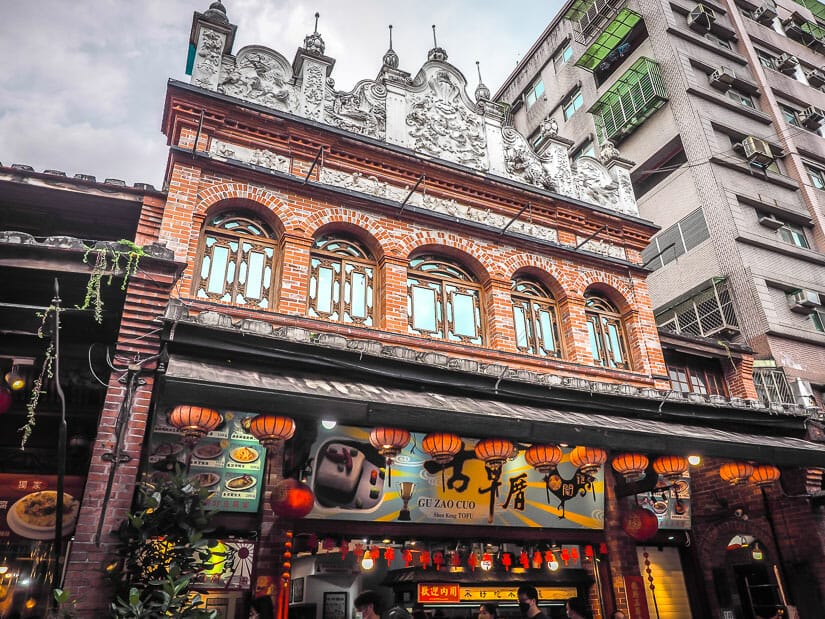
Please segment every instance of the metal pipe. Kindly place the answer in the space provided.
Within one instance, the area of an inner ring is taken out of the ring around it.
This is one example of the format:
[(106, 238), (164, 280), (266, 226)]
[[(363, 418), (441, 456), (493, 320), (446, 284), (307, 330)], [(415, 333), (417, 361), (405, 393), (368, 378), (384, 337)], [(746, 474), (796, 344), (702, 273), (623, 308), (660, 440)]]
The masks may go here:
[(303, 181), (303, 184), (307, 184), (308, 181), (324, 150), (323, 144), (319, 149)]
[(503, 235), (506, 230), (532, 205), (529, 201), (525, 206), (520, 209), (520, 211), (499, 231), (499, 236)]
[(54, 364), (53, 379), (60, 404), (61, 417), (59, 422), (58, 445), (56, 512), (55, 524), (54, 547), (55, 563), (52, 578), (52, 589), (58, 588), (61, 574), (60, 564), (63, 532), (64, 494), (67, 435), (66, 408), (65, 395), (60, 384), (60, 304), (59, 283), (56, 277), (54, 283), (54, 296), (52, 303), (54, 326), (53, 340), (54, 344)]
[(197, 150), (197, 147), (202, 131), (203, 124), (205, 112), (202, 108), (200, 115), (199, 123), (192, 149), (192, 155), (194, 156)]
[(578, 250), (585, 244), (591, 240), (607, 228), (607, 224), (604, 225), (587, 237), (577, 245), (575, 246), (574, 250)]
[(421, 175), (414, 186), (405, 198), (401, 204), (401, 209), (400, 207), (399, 213), (403, 212), (409, 199), (415, 192), (423, 180), (425, 179), (425, 175)]

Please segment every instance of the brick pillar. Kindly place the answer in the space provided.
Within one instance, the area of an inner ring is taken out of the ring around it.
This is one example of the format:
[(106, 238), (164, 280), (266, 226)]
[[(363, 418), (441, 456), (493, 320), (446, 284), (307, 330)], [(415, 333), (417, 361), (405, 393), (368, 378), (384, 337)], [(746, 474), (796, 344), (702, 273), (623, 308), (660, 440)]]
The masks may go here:
[(586, 324), (584, 297), (568, 294), (565, 300), (562, 300), (559, 307), (561, 316), (567, 316), (567, 320), (561, 320), (560, 325), (565, 348), (566, 358), (576, 363), (588, 365), (593, 364), (589, 343), (589, 339)]
[(488, 337), (485, 344), (489, 347), (501, 351), (516, 351), (516, 339), (513, 321), (513, 314), (510, 287), (510, 281), (501, 279), (491, 279), (485, 289), (486, 305), (486, 333)]
[(623, 530), (621, 524), (624, 511), (615, 492), (614, 472), (605, 465), (604, 477), (605, 497), (605, 533), (608, 550), (608, 560), (609, 572), (612, 583), (615, 608), (628, 613), (628, 599), (625, 589), (624, 576), (641, 576), (635, 543)]
[[(116, 360), (128, 359), (139, 372), (141, 380), (133, 396), (123, 436), (122, 453), (130, 457), (129, 461), (117, 465), (108, 504), (104, 504), (104, 497), (112, 463), (103, 459), (104, 454), (113, 452), (116, 440), (115, 428), (124, 398), (126, 386), (119, 381), (122, 373), (113, 373), (110, 377), (93, 451), (73, 545), (67, 560), (65, 587), (78, 602), (77, 607), (81, 616), (105, 616), (111, 600), (112, 591), (102, 569), (115, 555), (116, 540), (112, 534), (130, 510), (137, 480), (141, 453), (148, 422), (156, 362), (138, 363), (142, 359), (150, 358), (159, 352), (160, 343), (154, 318), (162, 314), (175, 278), (169, 268), (153, 270), (151, 263), (162, 264), (144, 258), (138, 272), (129, 281), (115, 353)], [(95, 539), (100, 519), (104, 519), (98, 544)]]
[(309, 288), (309, 273), (311, 238), (290, 234), (284, 234), (283, 261), (281, 265), (282, 274), (280, 282), (277, 311), (284, 314), (298, 316), (306, 316)]
[(729, 389), (731, 397), (737, 397), (749, 399), (758, 399), (758, 395), (754, 386), (753, 379), (753, 359), (751, 355), (736, 359), (731, 357), (722, 361), (722, 366), (724, 370), (724, 377)]
[(407, 262), (406, 258), (391, 256), (385, 256), (379, 266), (383, 275), (379, 289), (379, 295), (383, 316), (384, 324), (377, 326), (391, 332), (408, 334), (407, 289)]

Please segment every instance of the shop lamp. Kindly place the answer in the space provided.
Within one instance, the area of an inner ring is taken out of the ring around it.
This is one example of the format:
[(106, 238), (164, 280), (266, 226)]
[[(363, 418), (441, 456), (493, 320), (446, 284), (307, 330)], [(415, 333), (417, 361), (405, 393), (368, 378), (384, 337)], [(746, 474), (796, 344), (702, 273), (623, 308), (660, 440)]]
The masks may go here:
[(553, 444), (534, 444), (525, 451), (525, 461), (540, 473), (546, 475), (561, 462), (563, 455), (561, 448), (557, 445)]
[(511, 457), (515, 448), (514, 444), (509, 439), (495, 438), (481, 439), (473, 448), (477, 458), (483, 461), (488, 469), (495, 471), (500, 471), (504, 462)]
[(368, 549), (364, 553), (363, 557), (361, 561), (361, 565), (362, 569), (367, 570), (371, 570), (375, 567), (375, 562), (372, 555), (372, 551)]
[(492, 556), (490, 553), (484, 553), (481, 560), (480, 565), (483, 570), (487, 571), (491, 570), (493, 565)]
[(461, 451), (463, 443), (460, 437), (456, 434), (445, 432), (435, 432), (426, 435), (423, 440), (421, 446), (424, 451), (437, 463), (441, 466), (442, 480), (442, 490), (446, 492), (444, 467), (453, 460), (455, 455)]
[(191, 447), (195, 445), (201, 438), (218, 427), (223, 419), (218, 411), (210, 408), (191, 405), (178, 405), (172, 409), (168, 416), (168, 423), (184, 435), (184, 443)]
[(761, 487), (766, 486), (779, 480), (781, 474), (779, 469), (776, 466), (768, 464), (762, 464), (754, 466), (753, 471), (748, 478), (749, 482)]
[(290, 417), (273, 414), (259, 414), (251, 419), (249, 425), (249, 433), (253, 435), (267, 449), (273, 447), (280, 442), (288, 440), (294, 436), (296, 425), (295, 421)]
[(1, 565), (0, 568), (0, 575), (4, 575), (8, 572), (8, 568), (9, 569), (7, 565)]
[(758, 542), (754, 542), (751, 553), (754, 560), (762, 560), (764, 555), (762, 550)]
[(621, 453), (614, 457), (612, 463), (612, 468), (618, 473), (623, 476), (624, 480), (629, 483), (638, 481), (645, 477), (645, 472), (649, 463), (648, 457), (643, 454), (635, 453)]
[(547, 563), (548, 570), (555, 572), (561, 567), (554, 553), (550, 553), (550, 559)]
[(12, 391), (18, 391), (23, 389), (26, 385), (26, 381), (15, 365), (10, 371), (6, 373), (4, 378), (7, 384)]
[(410, 442), (411, 436), (408, 430), (398, 428), (388, 427), (376, 427), (370, 432), (369, 439), (370, 443), (385, 459), (388, 472), (388, 486), (391, 486), (391, 465), (394, 459), (400, 452)]
[(688, 459), (682, 456), (670, 455), (657, 457), (653, 462), (653, 468), (655, 472), (665, 480), (668, 484), (672, 484), (684, 474), (688, 470), (689, 464)]
[(750, 463), (744, 462), (727, 462), (720, 467), (719, 473), (721, 478), (734, 486), (744, 482), (748, 480), (753, 472), (754, 468)]
[(589, 477), (593, 477), (607, 459), (607, 452), (600, 448), (581, 446), (577, 446), (570, 452), (570, 462), (580, 473)]
[(321, 421), (321, 424), (324, 429), (331, 430), (335, 428), (337, 424), (338, 423), (334, 420), (326, 420), (326, 419)]

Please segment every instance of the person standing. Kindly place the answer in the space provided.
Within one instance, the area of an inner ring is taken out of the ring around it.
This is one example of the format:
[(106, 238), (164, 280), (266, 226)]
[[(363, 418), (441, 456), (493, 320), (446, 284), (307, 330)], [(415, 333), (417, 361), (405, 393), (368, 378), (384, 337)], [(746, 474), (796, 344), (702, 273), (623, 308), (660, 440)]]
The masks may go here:
[(381, 619), (381, 598), (377, 592), (370, 590), (365, 590), (354, 599), (354, 607), (361, 615), (362, 619)]
[(481, 603), (477, 616), (478, 619), (498, 619), (497, 609), (498, 605), (494, 603)]
[(626, 619), (626, 615), (623, 611), (616, 609), (618, 610), (613, 611), (610, 616), (610, 619)]
[(572, 597), (567, 600), (566, 607), (566, 611), (568, 619), (590, 619), (590, 613), (585, 603), (579, 597)]
[(521, 613), (523, 618), (530, 619), (548, 619), (546, 614), (538, 607), (538, 593), (536, 587), (529, 585), (523, 585), (518, 588), (517, 594)]

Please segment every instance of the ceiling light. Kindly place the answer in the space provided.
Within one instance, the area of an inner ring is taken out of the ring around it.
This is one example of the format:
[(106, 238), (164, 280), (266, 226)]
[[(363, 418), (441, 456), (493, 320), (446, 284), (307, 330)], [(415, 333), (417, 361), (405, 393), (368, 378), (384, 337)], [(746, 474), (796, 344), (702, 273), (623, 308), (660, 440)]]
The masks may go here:
[(335, 428), (337, 424), (338, 423), (334, 420), (323, 420), (322, 419), (321, 424), (324, 429), (331, 430)]
[(689, 456), (688, 457), (688, 461), (690, 465), (696, 466), (700, 464), (701, 462), (701, 457), (698, 455), (691, 455)]

